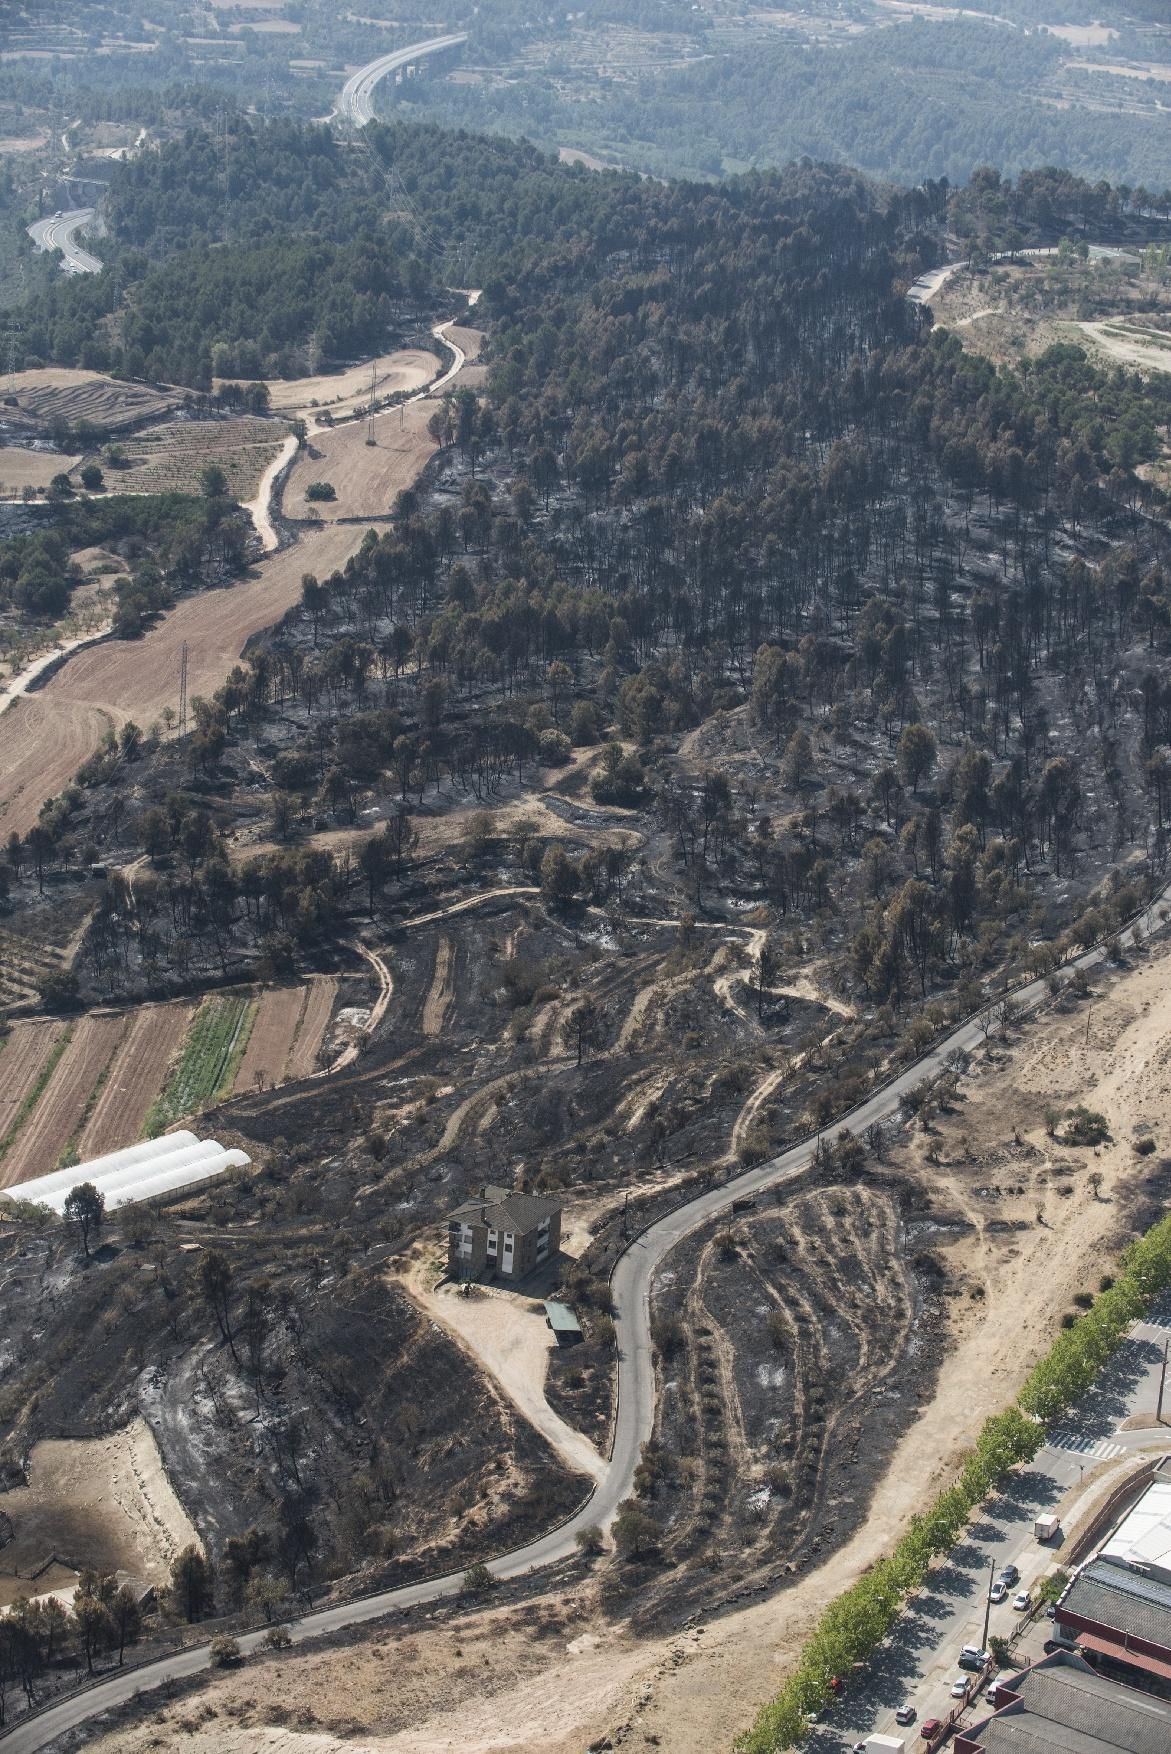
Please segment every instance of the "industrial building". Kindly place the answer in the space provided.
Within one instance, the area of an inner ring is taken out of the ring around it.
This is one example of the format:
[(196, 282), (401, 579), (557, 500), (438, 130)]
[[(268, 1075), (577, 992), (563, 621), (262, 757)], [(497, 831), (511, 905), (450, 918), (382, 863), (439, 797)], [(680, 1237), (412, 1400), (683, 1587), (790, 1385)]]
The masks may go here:
[(1171, 1704), (1102, 1676), (1077, 1654), (1056, 1652), (1025, 1669), (999, 1679), (997, 1690), (998, 1709), (990, 1716), (956, 1733), (953, 1754), (1167, 1754), (1171, 1746)]

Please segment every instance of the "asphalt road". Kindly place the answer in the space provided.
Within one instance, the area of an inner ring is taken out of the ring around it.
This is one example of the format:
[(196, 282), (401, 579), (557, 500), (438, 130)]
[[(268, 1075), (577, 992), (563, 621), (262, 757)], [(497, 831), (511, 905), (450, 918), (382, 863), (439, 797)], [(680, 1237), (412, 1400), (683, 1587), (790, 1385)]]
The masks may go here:
[(94, 208), (67, 211), (53, 217), (38, 220), (26, 229), (40, 251), (60, 250), (63, 256), (63, 268), (70, 273), (100, 273), (103, 265), (101, 261), (75, 242), (75, 234), (93, 222)]
[(335, 113), (358, 127), (364, 126), (373, 119), (373, 87), (388, 74), (439, 51), (456, 46), (466, 41), (466, 33), (457, 33), (419, 42), (376, 59), (353, 74), (343, 87)]
[[(620, 1503), (630, 1495), (642, 1445), (652, 1434), (655, 1404), (649, 1300), (653, 1278), (661, 1262), (680, 1240), (708, 1220), (730, 1210), (733, 1199), (770, 1190), (798, 1177), (814, 1157), (815, 1141), (807, 1141), (666, 1215), (630, 1244), (615, 1266), (611, 1284), (618, 1341), (618, 1396), (613, 1445), (608, 1468), (583, 1508), (569, 1522), (490, 1564), (492, 1573), (504, 1579), (549, 1565), (575, 1553), (577, 1531), (591, 1526), (608, 1527)], [(33, 1754), (65, 1731), (125, 1701), (137, 1691), (190, 1676), (208, 1665), (209, 1647), (201, 1646), (124, 1673), (65, 1699), (34, 1718), (19, 1722), (0, 1738), (3, 1754)], [(889, 1121), (897, 1115), (903, 1096), (922, 1081), (944, 1071), (954, 1055), (972, 1052), (985, 1038), (977, 1020), (962, 1025), (925, 1056), (820, 1135), (830, 1142), (846, 1127), (859, 1134), (872, 1123)], [(297, 1643), (377, 1618), (394, 1610), (458, 1593), (463, 1571), (308, 1614), (290, 1627)], [(1040, 979), (1013, 994), (1021, 1015), (1042, 1005), (1049, 996), (1046, 982)], [(1147, 937), (1160, 926), (1155, 910), (1171, 891), (1171, 884), (1153, 901), (1140, 922)], [(1089, 969), (1103, 961), (1103, 950), (1095, 948), (1068, 966)], [(263, 1631), (239, 1639), (243, 1652), (262, 1645)], [(1133, 942), (1131, 927), (1118, 935), (1124, 947)]]

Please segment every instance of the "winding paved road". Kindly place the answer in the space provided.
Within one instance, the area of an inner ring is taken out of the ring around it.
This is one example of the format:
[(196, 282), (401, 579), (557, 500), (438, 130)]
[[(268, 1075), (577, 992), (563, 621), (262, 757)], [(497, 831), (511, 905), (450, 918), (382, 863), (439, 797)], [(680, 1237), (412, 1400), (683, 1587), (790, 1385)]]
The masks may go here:
[(373, 87), (388, 74), (432, 54), (460, 45), (467, 40), (466, 33), (457, 33), (423, 41), (378, 58), (360, 69), (349, 78), (340, 95), (335, 113), (358, 127), (363, 127), (373, 119)]
[(28, 234), (41, 251), (61, 250), (63, 258), (62, 267), (68, 273), (100, 273), (103, 265), (99, 259), (74, 242), (75, 234), (90, 224), (94, 218), (94, 208), (67, 211), (35, 222), (27, 228)]
[[(695, 1228), (730, 1209), (733, 1199), (775, 1188), (799, 1177), (814, 1156), (814, 1141), (808, 1141), (702, 1195), (659, 1220), (630, 1245), (614, 1267), (612, 1289), (619, 1350), (618, 1398), (613, 1447), (608, 1467), (585, 1506), (565, 1524), (489, 1565), (496, 1577), (508, 1578), (550, 1565), (576, 1552), (576, 1533), (592, 1524), (608, 1528), (620, 1503), (630, 1494), (642, 1444), (652, 1433), (655, 1403), (649, 1299), (653, 1278), (664, 1257)], [(200, 1646), (117, 1675), (62, 1701), (0, 1736), (2, 1754), (34, 1754), (66, 1731), (126, 1701), (137, 1692), (194, 1675), (209, 1665), (209, 1646)], [(921, 1059), (821, 1134), (828, 1142), (848, 1126), (857, 1134), (872, 1123), (894, 1118), (904, 1095), (923, 1080), (942, 1073), (953, 1055), (972, 1051), (985, 1037), (976, 1019), (961, 1025)], [(437, 1579), (393, 1589), (368, 1598), (307, 1614), (290, 1628), (297, 1643), (379, 1618), (394, 1610), (456, 1594), (462, 1586), (462, 1570)], [(1049, 996), (1046, 981), (1038, 980), (1013, 994), (1020, 1015), (1039, 1008)], [(1146, 937), (1161, 928), (1156, 908), (1171, 895), (1170, 884), (1152, 902), (1140, 921)], [(1103, 951), (1095, 948), (1066, 967), (1090, 969), (1103, 961)], [(245, 1654), (263, 1647), (264, 1630), (242, 1636), (238, 1642)], [(1133, 943), (1133, 926), (1118, 935), (1124, 947)]]

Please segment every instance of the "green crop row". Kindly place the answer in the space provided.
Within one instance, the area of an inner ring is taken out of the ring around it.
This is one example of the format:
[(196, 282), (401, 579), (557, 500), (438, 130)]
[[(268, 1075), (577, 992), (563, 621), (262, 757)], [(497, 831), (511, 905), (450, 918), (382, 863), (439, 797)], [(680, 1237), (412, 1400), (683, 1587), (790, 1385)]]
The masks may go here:
[(156, 1137), (179, 1118), (197, 1111), (231, 1088), (250, 1035), (258, 1007), (255, 1001), (246, 997), (224, 996), (205, 1000), (190, 1025), (177, 1064), (146, 1117), (144, 1137)]
[(1044, 1424), (1060, 1417), (1081, 1398), (1130, 1328), (1159, 1293), (1171, 1287), (1171, 1219), (1165, 1217), (1124, 1251), (1117, 1281), (1072, 1328), (1063, 1332), (1026, 1381), (1016, 1405), (986, 1422), (955, 1483), (939, 1495), (927, 1511), (915, 1518), (891, 1555), (879, 1561), (826, 1609), (789, 1680), (735, 1745), (739, 1754), (774, 1754), (802, 1743), (812, 1719), (834, 1699), (833, 1679), (849, 1675), (852, 1665), (870, 1656), (898, 1619), (909, 1596), (922, 1585), (932, 1562), (952, 1549), (974, 1509), (1015, 1465), (1032, 1458), (1045, 1440)]

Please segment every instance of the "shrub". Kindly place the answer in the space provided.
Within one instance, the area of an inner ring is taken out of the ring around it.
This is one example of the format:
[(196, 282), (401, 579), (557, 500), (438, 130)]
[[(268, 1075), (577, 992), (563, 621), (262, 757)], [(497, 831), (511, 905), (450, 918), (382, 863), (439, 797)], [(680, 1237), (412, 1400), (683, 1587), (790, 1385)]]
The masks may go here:
[(336, 500), (336, 490), (332, 483), (324, 481), (315, 481), (307, 487), (305, 497), (309, 502), (330, 502)]
[(270, 1626), (265, 1634), (264, 1643), (270, 1650), (283, 1650), (289, 1648), (292, 1642), (292, 1636), (289, 1626), (282, 1624)]
[(1080, 1105), (1067, 1111), (1063, 1143), (1083, 1146), (1097, 1146), (1110, 1138), (1109, 1125), (1104, 1115)]
[(224, 1668), (236, 1665), (241, 1659), (240, 1647), (236, 1640), (230, 1636), (220, 1635), (213, 1639), (209, 1648), (211, 1667)]
[(604, 1546), (604, 1540), (601, 1529), (594, 1524), (578, 1530), (575, 1537), (578, 1548), (584, 1556), (594, 1557), (602, 1553)]
[(478, 1595), (486, 1593), (496, 1587), (498, 1581), (483, 1561), (474, 1564), (464, 1572), (463, 1585), (463, 1594)]
[(82, 468), (80, 472), (80, 479), (82, 484), (88, 491), (97, 492), (104, 490), (104, 480), (103, 473), (100, 467), (92, 462)]
[(618, 1552), (626, 1559), (643, 1558), (657, 1549), (662, 1533), (660, 1526), (651, 1516), (632, 1500), (627, 1500), (620, 1506), (614, 1526), (614, 1537)]
[(1145, 1135), (1134, 1142), (1134, 1149), (1137, 1155), (1143, 1156), (1152, 1155), (1156, 1148), (1155, 1139), (1149, 1135)]

